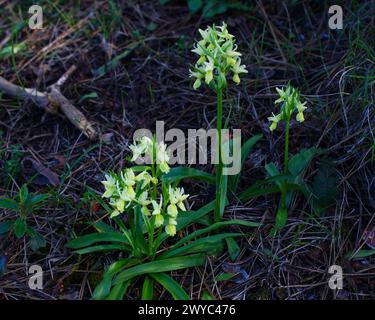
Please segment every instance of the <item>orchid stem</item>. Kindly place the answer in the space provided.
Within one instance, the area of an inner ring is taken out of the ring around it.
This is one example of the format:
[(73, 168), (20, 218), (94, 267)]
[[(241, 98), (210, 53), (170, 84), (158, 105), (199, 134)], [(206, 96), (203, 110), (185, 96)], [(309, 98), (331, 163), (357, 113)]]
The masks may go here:
[(218, 144), (218, 148), (217, 148), (219, 163), (216, 167), (216, 192), (215, 207), (215, 211), (214, 216), (215, 222), (219, 222), (221, 219), (221, 204), (220, 206), (221, 198), (221, 188), (220, 188), (222, 181), (222, 176), (223, 164), (221, 155), (222, 145), (222, 112), (223, 114), (222, 105), (222, 88), (217, 88), (217, 122)]

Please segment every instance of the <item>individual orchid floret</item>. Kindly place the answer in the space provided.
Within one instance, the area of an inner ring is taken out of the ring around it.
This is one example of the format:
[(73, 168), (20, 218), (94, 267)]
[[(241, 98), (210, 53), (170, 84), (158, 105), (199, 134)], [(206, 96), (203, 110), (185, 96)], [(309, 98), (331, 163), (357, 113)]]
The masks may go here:
[(194, 77), (196, 79), (193, 85), (193, 87), (194, 89), (198, 89), (201, 85), (201, 79), (205, 77), (205, 74), (204, 70), (199, 69), (201, 68), (196, 67), (195, 70), (196, 71), (190, 70), (190, 77)]
[(288, 86), (287, 85), (286, 89), (281, 88), (276, 88), (277, 93), (279, 94), (279, 98), (275, 101), (275, 104), (277, 104), (281, 103), (286, 102), (287, 98), (290, 94), (290, 87)]
[(297, 103), (297, 108), (298, 112), (296, 118), (296, 120), (300, 122), (301, 124), (304, 120), (304, 116), (303, 112), (308, 108), (306, 106), (305, 108), (306, 102), (302, 103), (299, 100)]
[(239, 57), (238, 59), (235, 63), (231, 69), (232, 70), (234, 74), (233, 77), (233, 81), (237, 84), (241, 83), (240, 82), (240, 79), (239, 74), (244, 73), (248, 73), (248, 72), (245, 65), (241, 65), (241, 60)]
[(208, 57), (208, 62), (205, 62), (204, 64), (205, 76), (205, 80), (206, 84), (208, 84), (212, 81), (213, 77), (214, 67), (214, 60), (210, 57)]
[(167, 150), (167, 146), (162, 142), (161, 142), (157, 145), (156, 156), (156, 162), (159, 166), (160, 170), (164, 173), (168, 173), (170, 170), (168, 163), (170, 159), (170, 157)]
[(111, 175), (109, 175), (105, 174), (105, 176), (106, 180), (100, 182), (104, 185), (105, 189), (105, 193), (101, 196), (105, 198), (110, 198), (116, 191), (116, 179)]
[(153, 208), (152, 214), (155, 218), (155, 227), (159, 227), (163, 225), (164, 221), (164, 218), (162, 214), (161, 215), (162, 205), (163, 200), (161, 196), (159, 204), (154, 200), (151, 201)]
[(158, 180), (157, 178), (151, 176), (147, 171), (143, 171), (135, 177), (135, 180), (138, 182), (142, 181), (141, 189), (143, 189), (147, 186), (152, 182), (154, 185), (157, 184)]
[(148, 209), (148, 205), (152, 204), (148, 197), (148, 192), (147, 190), (143, 192), (142, 192), (140, 196), (138, 197), (137, 202), (140, 206), (141, 204), (141, 211), (143, 215), (149, 216), (150, 214), (150, 210)]
[(174, 189), (170, 187), (169, 189), (170, 201), (172, 203), (177, 205), (182, 211), (186, 211), (186, 209), (183, 202), (184, 201), (189, 197), (189, 194), (184, 194), (184, 189), (182, 188), (174, 188)]
[(169, 218), (168, 221), (168, 223), (165, 228), (165, 232), (169, 235), (171, 236), (175, 236), (176, 232), (176, 228), (177, 222), (175, 219), (171, 218)]
[(142, 138), (137, 141), (132, 145), (129, 146), (129, 147), (133, 154), (131, 161), (133, 162), (139, 157), (145, 155), (149, 155), (152, 151), (152, 141), (149, 137), (145, 136), (142, 137)]
[(281, 114), (276, 115), (275, 116), (273, 112), (272, 115), (272, 116), (267, 118), (269, 121), (273, 121), (272, 122), (270, 126), (270, 131), (274, 131), (277, 127), (278, 122), (281, 120)]
[(127, 202), (129, 203), (135, 200), (136, 193), (131, 185), (125, 185), (125, 186), (121, 191), (119, 185), (117, 185), (118, 192), (119, 196), (119, 199), (115, 202), (115, 206), (120, 213), (123, 213), (125, 209), (125, 206)]
[(183, 202), (184, 201), (190, 196), (188, 194), (184, 194), (184, 189), (182, 188), (172, 188), (170, 185), (169, 190), (169, 201), (170, 203), (167, 208), (167, 212), (170, 218), (176, 219), (178, 214), (178, 208), (179, 208), (183, 211), (187, 211)]
[(136, 178), (133, 170), (131, 169), (127, 169), (123, 172), (121, 172), (121, 178), (123, 182), (126, 186), (133, 186), (136, 182)]

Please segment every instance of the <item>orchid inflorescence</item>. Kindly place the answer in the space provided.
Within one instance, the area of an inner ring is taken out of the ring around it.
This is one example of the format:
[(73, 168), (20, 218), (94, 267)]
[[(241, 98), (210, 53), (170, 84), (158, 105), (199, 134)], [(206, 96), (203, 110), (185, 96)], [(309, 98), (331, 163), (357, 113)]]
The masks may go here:
[[(131, 161), (135, 161), (139, 156), (149, 156), (153, 165), (142, 167), (142, 171), (136, 174), (135, 169), (131, 168), (127, 168), (118, 174), (112, 173), (105, 175), (106, 180), (101, 182), (105, 186), (105, 191), (101, 197), (109, 199), (109, 203), (113, 209), (111, 219), (125, 212), (129, 213), (134, 209), (140, 209), (144, 219), (147, 219), (146, 224), (150, 225), (150, 217), (154, 228), (159, 228), (165, 224), (165, 232), (173, 237), (176, 233), (177, 218), (179, 210), (186, 211), (184, 201), (190, 196), (184, 193), (184, 188), (173, 187), (170, 185), (165, 186), (163, 180), (160, 184), (158, 178), (160, 174), (169, 172), (168, 162), (170, 158), (165, 145), (163, 142), (157, 143), (147, 137), (142, 138), (129, 147), (133, 153)], [(161, 184), (161, 192), (157, 189)]]
[(277, 127), (279, 121), (284, 120), (289, 122), (294, 111), (297, 111), (296, 120), (301, 123), (305, 120), (303, 112), (306, 108), (306, 101), (302, 103), (300, 99), (300, 95), (299, 91), (288, 84), (286, 88), (282, 89), (276, 88), (277, 94), (278, 92), (279, 98), (275, 102), (275, 104), (282, 104), (280, 113), (276, 115), (273, 112), (271, 117), (267, 117), (270, 122), (271, 120), (270, 131), (274, 131)]
[(194, 67), (190, 72), (190, 76), (196, 79), (193, 86), (197, 90), (201, 85), (202, 78), (208, 86), (213, 80), (216, 87), (225, 88), (227, 83), (226, 77), (230, 71), (234, 74), (232, 78), (236, 84), (240, 84), (240, 74), (249, 72), (246, 69), (245, 65), (241, 65), (241, 54), (237, 50), (237, 46), (233, 35), (228, 33), (227, 26), (224, 22), (221, 26), (215, 26), (209, 27), (205, 30), (199, 29), (202, 39), (198, 41), (195, 47), (192, 51), (200, 56)]

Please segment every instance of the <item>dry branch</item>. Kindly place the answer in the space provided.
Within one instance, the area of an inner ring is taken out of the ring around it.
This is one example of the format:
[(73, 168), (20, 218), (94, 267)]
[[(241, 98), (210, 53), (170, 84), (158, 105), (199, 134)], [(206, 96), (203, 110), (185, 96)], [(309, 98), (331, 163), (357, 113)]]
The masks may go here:
[(11, 96), (24, 100), (32, 100), (36, 106), (43, 108), (47, 112), (55, 114), (60, 110), (72, 124), (80, 130), (90, 139), (96, 139), (97, 134), (93, 126), (86, 118), (61, 92), (60, 88), (65, 83), (72, 73), (76, 70), (76, 66), (72, 65), (57, 82), (48, 87), (46, 92), (40, 92), (35, 89), (21, 87), (13, 84), (0, 76), (0, 90)]

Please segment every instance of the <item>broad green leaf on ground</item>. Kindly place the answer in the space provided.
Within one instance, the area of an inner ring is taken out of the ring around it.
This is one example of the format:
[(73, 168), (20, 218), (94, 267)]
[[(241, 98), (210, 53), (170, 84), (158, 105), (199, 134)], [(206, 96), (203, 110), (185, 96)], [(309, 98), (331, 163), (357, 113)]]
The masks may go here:
[(14, 200), (5, 198), (0, 198), (0, 208), (14, 210), (14, 211), (18, 211), (19, 210), (19, 206), (18, 205)]
[(174, 248), (178, 247), (187, 242), (197, 237), (202, 235), (219, 229), (226, 226), (235, 225), (243, 226), (248, 227), (258, 227), (262, 225), (259, 223), (248, 221), (236, 219), (233, 220), (225, 221), (223, 221), (215, 223), (208, 227), (201, 229), (198, 230), (186, 236), (177, 242), (175, 244), (172, 248)]
[(70, 241), (66, 244), (66, 247), (70, 248), (75, 249), (86, 247), (98, 242), (117, 242), (127, 244), (129, 244), (127, 237), (119, 233), (115, 232), (103, 232), (101, 233), (94, 233), (82, 236), (77, 238)]
[[(102, 300), (106, 298), (115, 299), (121, 299), (125, 291), (122, 290), (126, 287), (126, 283), (123, 283), (123, 285), (115, 286), (111, 291), (112, 284), (112, 280), (115, 274), (122, 270), (123, 268), (132, 266), (140, 262), (136, 259), (121, 259), (111, 264), (108, 268), (104, 273), (101, 281), (96, 287), (93, 293), (93, 300)], [(121, 297), (119, 297), (121, 294), (122, 293)]]
[(189, 296), (181, 286), (173, 279), (169, 276), (164, 273), (151, 273), (150, 276), (162, 285), (172, 296), (175, 300), (190, 300)]
[(24, 236), (26, 232), (27, 227), (26, 222), (24, 219), (18, 218), (14, 223), (13, 227), (14, 229), (14, 233), (15, 235), (18, 239)]
[(226, 238), (231, 237), (236, 237), (243, 236), (243, 233), (222, 233), (216, 235), (204, 237), (191, 242), (181, 247), (173, 248), (165, 252), (160, 255), (161, 258), (167, 258), (172, 257), (178, 255), (184, 255), (192, 253), (197, 253), (204, 252), (208, 254), (216, 247), (214, 246), (221, 245), (218, 243)]
[(312, 147), (314, 148), (303, 149), (297, 154), (292, 157), (289, 161), (288, 169), (290, 173), (294, 176), (298, 176), (303, 170), (307, 168), (311, 160), (316, 156), (322, 153), (324, 151), (323, 150)]
[(234, 238), (225, 238), (228, 250), (228, 252), (231, 258), (232, 262), (236, 261), (237, 258), (241, 251), (241, 250)]
[(115, 285), (123, 282), (133, 278), (140, 275), (145, 274), (153, 273), (157, 270), (161, 272), (173, 271), (203, 265), (206, 259), (204, 254), (195, 254), (181, 257), (173, 257), (173, 258), (157, 260), (139, 265), (129, 268), (125, 270), (118, 274), (114, 280)]
[(74, 252), (78, 254), (86, 254), (95, 252), (108, 251), (122, 251), (131, 252), (131, 248), (129, 246), (117, 244), (109, 244), (107, 245), (101, 245), (93, 246), (81, 249), (75, 250)]
[(141, 299), (144, 300), (153, 300), (154, 290), (154, 283), (153, 279), (148, 276), (147, 275), (144, 279), (142, 290), (142, 294)]
[(97, 233), (116, 233), (116, 230), (111, 226), (107, 224), (102, 221), (98, 221), (98, 222), (93, 223), (93, 227), (99, 232)]
[(132, 282), (132, 280), (130, 280), (113, 286), (108, 296), (105, 297), (105, 300), (122, 300), (128, 288)]
[(6, 221), (1, 223), (0, 224), (0, 234), (2, 234), (6, 233), (10, 230), (11, 230), (14, 224), (14, 221)]
[(111, 274), (110, 276), (106, 276), (96, 287), (93, 293), (92, 298), (95, 300), (101, 300), (108, 296), (110, 292), (110, 290), (112, 286), (112, 280), (113, 276)]
[(213, 298), (209, 292), (205, 290), (202, 295), (201, 298), (201, 300), (215, 300), (214, 297)]
[(246, 201), (252, 198), (253, 198), (269, 194), (277, 193), (281, 191), (280, 190), (278, 186), (269, 185), (262, 183), (256, 183), (256, 184), (250, 187), (245, 190), (239, 195), (239, 199), (242, 201)]

